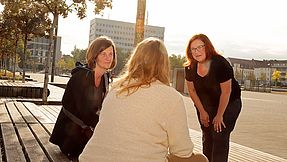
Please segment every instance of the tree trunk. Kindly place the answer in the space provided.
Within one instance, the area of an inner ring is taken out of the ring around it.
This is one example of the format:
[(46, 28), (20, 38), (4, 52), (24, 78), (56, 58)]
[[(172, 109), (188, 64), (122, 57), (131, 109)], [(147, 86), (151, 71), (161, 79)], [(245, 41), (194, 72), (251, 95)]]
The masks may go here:
[(51, 82), (54, 82), (55, 68), (56, 55), (57, 45), (57, 41), (58, 27), (58, 23), (59, 15), (57, 14), (55, 14), (55, 24), (56, 22), (55, 27), (55, 34), (54, 47), (53, 52), (52, 65), (51, 80)]
[(15, 82), (15, 72), (16, 68), (15, 70), (16, 66), (16, 62), (17, 54), (18, 38), (18, 34), (16, 34), (15, 48), (14, 53), (14, 58), (13, 71), (13, 82)]
[(22, 67), (22, 71), (23, 69), (22, 74), (22, 83), (25, 83), (25, 69), (26, 55), (27, 42), (28, 34), (25, 34), (24, 43), (24, 50), (23, 54)]
[(7, 76), (7, 66), (8, 58), (8, 54), (6, 52), (5, 56), (4, 69), (4, 76)]
[(55, 14), (54, 16), (52, 26), (51, 26), (49, 34), (49, 48), (48, 53), (46, 57), (45, 74), (44, 79), (44, 83), (42, 99), (43, 103), (46, 104), (47, 102), (48, 92), (48, 88), (49, 74), (49, 70), (51, 57), (52, 47), (53, 38), (55, 25)]

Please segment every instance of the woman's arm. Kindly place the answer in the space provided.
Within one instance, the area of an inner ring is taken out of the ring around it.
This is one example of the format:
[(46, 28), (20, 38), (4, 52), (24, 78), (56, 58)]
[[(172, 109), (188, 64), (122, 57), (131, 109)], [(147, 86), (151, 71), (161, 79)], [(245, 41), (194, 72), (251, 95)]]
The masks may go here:
[(220, 83), (221, 93), (219, 101), (219, 104), (217, 114), (213, 120), (214, 127), (215, 131), (220, 132), (222, 131), (222, 125), (225, 129), (225, 125), (223, 121), (223, 115), (225, 111), (228, 104), (231, 92), (231, 88), (232, 80), (230, 79), (222, 83)]
[(205, 110), (196, 92), (194, 85), (192, 81), (188, 81), (186, 80), (187, 85), (189, 93), (190, 96), (192, 100), (196, 106), (198, 110), (200, 113), (200, 122), (206, 127), (210, 126), (209, 125), (209, 116), (207, 112)]

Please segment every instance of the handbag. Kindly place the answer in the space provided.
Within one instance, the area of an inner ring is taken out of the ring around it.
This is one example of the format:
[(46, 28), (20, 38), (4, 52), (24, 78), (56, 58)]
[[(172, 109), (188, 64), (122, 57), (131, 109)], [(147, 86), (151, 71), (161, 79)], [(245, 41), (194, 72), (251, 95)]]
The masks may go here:
[(92, 137), (94, 130), (94, 128), (85, 124), (83, 121), (74, 115), (66, 109), (63, 106), (62, 109), (65, 115), (71, 119), (75, 124), (79, 125), (82, 129), (82, 131), (85, 135), (86, 136), (90, 139)]

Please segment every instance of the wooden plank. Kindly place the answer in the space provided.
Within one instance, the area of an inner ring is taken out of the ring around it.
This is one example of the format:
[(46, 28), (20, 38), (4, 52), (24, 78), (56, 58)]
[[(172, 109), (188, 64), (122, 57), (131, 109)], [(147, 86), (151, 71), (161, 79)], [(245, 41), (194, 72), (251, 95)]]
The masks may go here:
[(11, 122), (10, 118), (7, 111), (4, 103), (0, 103), (0, 123), (6, 123)]
[(42, 113), (44, 112), (41, 112), (38, 106), (33, 103), (27, 102), (23, 102), (23, 103), (25, 106), (29, 111), (29, 112), (33, 114), (33, 115), (39, 122), (43, 124), (46, 123), (53, 123), (55, 122), (50, 119), (44, 114)]
[(35, 133), (40, 142), (41, 145), (45, 147), (46, 152), (50, 158), (54, 161), (58, 162), (67, 162), (70, 160), (63, 154), (62, 154), (58, 146), (55, 145), (49, 142), (49, 140), (50, 136), (40, 124), (30, 124), (30, 125), (32, 129)]
[(18, 111), (15, 106), (13, 102), (7, 102), (6, 104), (8, 112), (10, 113), (12, 120), (14, 123), (25, 123), (24, 118), (23, 120), (22, 116)]
[(46, 129), (48, 130), (49, 134), (51, 134), (53, 130), (55, 124), (43, 124)]
[(21, 102), (14, 102), (15, 105), (20, 112), (22, 116), (25, 120), (27, 123), (38, 123), (38, 121), (34, 118), (33, 114), (31, 114)]
[(63, 105), (50, 105), (47, 107), (49, 107), (51, 111), (54, 115), (56, 118), (57, 118), (61, 110), (62, 106)]
[(38, 106), (39, 110), (49, 118), (52, 122), (53, 123), (55, 123), (57, 118), (58, 117), (56, 117), (51, 113), (50, 112), (50, 111), (46, 109), (48, 107), (42, 106)]
[(22, 150), (22, 146), (20, 144), (16, 135), (15, 130), (12, 124), (10, 123), (4, 123), (6, 124), (1, 124), (1, 128), (3, 136), (3, 141), (4, 145), (5, 153), (7, 160), (7, 162), (21, 162), (26, 161), (24, 154)]
[(58, 114), (60, 113), (62, 106), (63, 105), (59, 106), (54, 106), (53, 110)]
[(38, 142), (35, 138), (31, 131), (30, 130), (27, 126), (27, 124), (16, 124), (16, 127), (19, 133), (19, 135), (22, 141), (29, 158), (30, 161), (33, 162), (37, 162), (41, 161), (44, 162), (48, 162), (49, 160), (40, 146)]
[(41, 106), (45, 108), (45, 110), (49, 111), (54, 117), (56, 122), (56, 118), (57, 119), (59, 114), (62, 107), (63, 106), (53, 105), (43, 105)]

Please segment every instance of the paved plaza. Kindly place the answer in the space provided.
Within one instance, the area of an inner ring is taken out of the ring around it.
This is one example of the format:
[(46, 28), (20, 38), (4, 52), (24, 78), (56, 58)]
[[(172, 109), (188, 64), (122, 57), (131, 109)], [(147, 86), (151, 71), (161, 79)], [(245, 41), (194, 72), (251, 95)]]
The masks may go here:
[[(231, 136), (231, 141), (245, 146), (281, 157), (287, 160), (287, 125), (286, 127), (287, 119), (287, 95), (282, 94), (260, 93), (258, 92), (242, 91), (242, 98), (243, 104), (241, 113), (238, 119), (236, 127)], [(184, 97), (185, 102), (186, 106), (189, 125), (190, 128), (200, 131), (195, 109), (191, 100), (189, 97)]]

